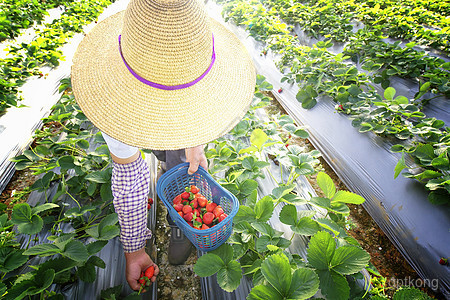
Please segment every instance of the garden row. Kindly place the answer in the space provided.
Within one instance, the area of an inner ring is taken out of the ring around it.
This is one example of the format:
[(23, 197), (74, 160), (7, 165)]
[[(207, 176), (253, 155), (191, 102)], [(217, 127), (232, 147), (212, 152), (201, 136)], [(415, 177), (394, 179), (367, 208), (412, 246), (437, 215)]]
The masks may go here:
[[(376, 270), (369, 263), (369, 256), (359, 245), (357, 241), (346, 234), (349, 210), (345, 203), (361, 204), (365, 199), (349, 192), (337, 191), (328, 175), (319, 172), (316, 180), (325, 196), (311, 198), (301, 197), (295, 181), (299, 176), (317, 174), (319, 151), (308, 152), (296, 145), (285, 146), (295, 137), (307, 138), (309, 133), (295, 125), (289, 116), (279, 114), (269, 121), (259, 120), (254, 111), (268, 104), (269, 100), (262, 92), (273, 87), (258, 76), (259, 87), (252, 108), (243, 120), (226, 136), (211, 143), (206, 150), (211, 167), (210, 171), (222, 185), (237, 196), (242, 204), (234, 220), (233, 234), (228, 243), (200, 257), (194, 269), (199, 276), (210, 276), (218, 272), (217, 280), (220, 287), (229, 292), (238, 288), (242, 274), (250, 278), (254, 286), (247, 299), (288, 296), (297, 299), (305, 299), (314, 295), (320, 290), (325, 297), (331, 299), (347, 299), (371, 294), (367, 284), (364, 290), (353, 283), (355, 279), (361, 278), (360, 271), (366, 267), (376, 274)], [(118, 235), (117, 216), (113, 211), (111, 189), (111, 169), (109, 153), (100, 134), (93, 134), (91, 125), (75, 103), (70, 91), (66, 91), (60, 102), (54, 106), (52, 115), (44, 120), (44, 129), (36, 131), (34, 146), (15, 159), (18, 169), (28, 168), (41, 176), (27, 191), (42, 191), (47, 201), (32, 207), (27, 203), (15, 203), (12, 208), (1, 207), (5, 212), (0, 217), (1, 236), (0, 291), (4, 299), (20, 299), (26, 296), (37, 295), (51, 299), (63, 299), (57, 288), (81, 280), (90, 284), (96, 280), (96, 268), (105, 268), (105, 262), (96, 254), (112, 239)], [(287, 250), (296, 236), (308, 238), (307, 256), (303, 257)], [(257, 183), (266, 174), (277, 184), (269, 194), (261, 194)], [(292, 236), (284, 236), (282, 231), (274, 229), (274, 221), (290, 227)], [(404, 295), (424, 295), (416, 289), (402, 289), (397, 293)], [(25, 267), (36, 257), (49, 257), (46, 261), (31, 267)], [(273, 164), (266, 154), (278, 163), (279, 176), (268, 169)], [(46, 240), (40, 239), (42, 231), (48, 231), (50, 235)], [(315, 209), (326, 211), (325, 215), (317, 218)], [(22, 245), (18, 241), (19, 234), (27, 237)], [(112, 288), (109, 293), (120, 294), (120, 289)], [(66, 81), (61, 90), (71, 87)], [(382, 293), (374, 299), (384, 299)], [(69, 199), (75, 206), (67, 206)], [(57, 190), (50, 196), (52, 187)], [(17, 233), (12, 227), (17, 225)]]
[[(103, 9), (112, 2), (108, 0), (95, 1), (93, 0), (83, 0), (81, 1), (74, 1), (60, 2), (61, 7), (64, 11), (59, 19), (53, 20), (51, 24), (47, 24), (42, 28), (36, 30), (36, 36), (31, 42), (16, 44), (12, 43), (9, 47), (7, 57), (0, 60), (0, 113), (3, 113), (8, 107), (19, 106), (21, 98), (19, 88), (24, 84), (26, 79), (34, 75), (44, 76), (39, 69), (44, 65), (52, 67), (59, 65), (59, 61), (64, 59), (62, 52), (60, 49), (74, 35), (83, 31), (83, 26), (97, 19)], [(38, 9), (43, 10), (47, 6), (43, 6)], [(16, 9), (23, 12), (24, 8)], [(38, 22), (42, 17), (37, 17)], [(32, 24), (33, 20), (28, 20)], [(8, 23), (9, 19), (4, 21)]]
[[(285, 77), (281, 80), (297, 84), (300, 88), (297, 98), (304, 108), (313, 108), (319, 96), (326, 95), (332, 98), (337, 104), (337, 110), (348, 115), (352, 119), (352, 123), (362, 133), (371, 131), (381, 136), (396, 138), (400, 141), (407, 140), (408, 144), (398, 143), (392, 147), (392, 151), (401, 152), (411, 157), (417, 165), (417, 171), (403, 175), (425, 183), (430, 192), (428, 199), (435, 204), (448, 204), (450, 189), (448, 171), (450, 167), (448, 154), (449, 132), (445, 127), (445, 122), (432, 117), (427, 117), (421, 110), (418, 101), (430, 89), (431, 81), (423, 83), (412, 100), (397, 94), (393, 87), (387, 87), (381, 96), (375, 88), (381, 77), (388, 73), (385, 69), (380, 73), (375, 72), (383, 66), (373, 61), (366, 62), (364, 68), (376, 73), (372, 76), (363, 73), (347, 61), (350, 57), (342, 53), (334, 54), (326, 50), (333, 45), (330, 41), (321, 41), (310, 47), (301, 45), (293, 32), (293, 27), (284, 23), (278, 13), (283, 9), (267, 8), (258, 0), (246, 1), (222, 1), (225, 20), (232, 19), (239, 25), (244, 25), (252, 37), (259, 41), (265, 42), (268, 48), (281, 56), (277, 64), (281, 71), (285, 71)], [(396, 168), (394, 176), (398, 176), (407, 167), (403, 156)], [(450, 63), (440, 65), (450, 70)], [(266, 1), (269, 5), (278, 1)]]
[(20, 34), (21, 29), (25, 29), (28, 28), (36, 23), (40, 24), (48, 14), (47, 10), (53, 8), (57, 7), (64, 1), (58, 0), (48, 1), (10, 0), (2, 0), (0, 3), (0, 42), (8, 39), (12, 39), (16, 37)]
[(371, 31), (389, 37), (414, 41), (421, 45), (436, 49), (448, 54), (450, 49), (449, 41), (450, 23), (445, 10), (450, 10), (450, 3), (440, 0), (442, 10), (429, 10), (415, 1), (375, 1), (309, 0), (304, 1), (298, 0), (292, 1), (278, 0), (271, 2), (276, 2), (280, 13), (286, 21), (298, 24), (315, 37), (324, 36), (333, 40), (343, 42), (353, 39), (355, 35), (354, 28), (357, 22), (362, 22), (365, 31)]

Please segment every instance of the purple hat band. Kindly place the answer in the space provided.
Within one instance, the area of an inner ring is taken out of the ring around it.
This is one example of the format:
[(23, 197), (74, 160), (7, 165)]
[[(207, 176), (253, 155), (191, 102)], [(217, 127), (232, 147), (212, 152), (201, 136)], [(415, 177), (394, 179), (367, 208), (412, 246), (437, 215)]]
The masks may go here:
[(119, 35), (119, 51), (123, 61), (125, 65), (132, 75), (137, 79), (143, 83), (155, 88), (165, 90), (177, 90), (186, 88), (191, 86), (195, 84), (205, 77), (208, 74), (212, 67), (215, 61), (214, 40), (214, 36), (212, 37), (213, 47), (211, 63), (210, 64), (206, 71), (200, 76), (196, 79), (188, 83), (183, 84), (179, 85), (175, 85), (171, 86), (160, 84), (147, 80), (140, 76), (135, 72), (133, 70), (126, 62), (121, 49), (121, 35)]

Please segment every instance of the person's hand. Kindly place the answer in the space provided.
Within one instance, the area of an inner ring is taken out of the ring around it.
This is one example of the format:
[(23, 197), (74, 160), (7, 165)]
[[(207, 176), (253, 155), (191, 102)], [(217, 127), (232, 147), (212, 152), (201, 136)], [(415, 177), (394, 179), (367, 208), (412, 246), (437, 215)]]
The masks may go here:
[[(149, 267), (153, 265), (154, 267), (154, 276), (150, 279), (152, 283), (156, 280), (156, 277), (159, 273), (159, 269), (157, 265), (153, 262), (149, 256), (145, 251), (145, 248), (134, 252), (129, 253), (125, 253), (126, 263), (126, 279), (130, 287), (135, 291), (139, 291), (141, 286), (138, 281), (140, 277), (142, 271), (145, 271)], [(143, 290), (144, 293), (147, 290)]]
[(195, 173), (198, 169), (199, 165), (203, 167), (206, 171), (208, 167), (208, 162), (205, 155), (204, 150), (204, 145), (200, 145), (195, 147), (185, 149), (186, 158), (186, 162), (190, 163), (188, 171), (188, 174), (191, 175)]

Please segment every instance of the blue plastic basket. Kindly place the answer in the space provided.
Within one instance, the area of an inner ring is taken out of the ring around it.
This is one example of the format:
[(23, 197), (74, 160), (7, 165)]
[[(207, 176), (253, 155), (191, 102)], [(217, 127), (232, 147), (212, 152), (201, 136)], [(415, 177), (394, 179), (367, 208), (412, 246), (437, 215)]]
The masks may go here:
[[(170, 217), (197, 249), (207, 252), (216, 249), (226, 241), (230, 236), (232, 232), (232, 221), (239, 208), (239, 202), (235, 196), (225, 189), (212, 178), (209, 173), (199, 166), (198, 171), (192, 175), (188, 174), (189, 163), (182, 163), (172, 168), (162, 175), (157, 183), (157, 194), (168, 210)], [(185, 191), (185, 187), (192, 185), (198, 186), (200, 193), (210, 200), (221, 206), (224, 211), (228, 216), (222, 221), (209, 229), (201, 230), (193, 228), (183, 219), (173, 207), (173, 200), (176, 196)]]

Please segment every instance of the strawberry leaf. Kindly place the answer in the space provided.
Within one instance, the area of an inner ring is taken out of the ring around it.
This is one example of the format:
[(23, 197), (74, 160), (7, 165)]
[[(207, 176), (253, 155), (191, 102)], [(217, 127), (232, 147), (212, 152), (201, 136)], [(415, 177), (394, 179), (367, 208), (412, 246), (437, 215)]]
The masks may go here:
[(206, 277), (211, 276), (218, 272), (219, 270), (225, 266), (225, 264), (221, 258), (217, 255), (212, 253), (207, 253), (198, 258), (197, 262), (194, 266), (194, 271), (198, 276), (202, 277)]
[(242, 276), (242, 270), (240, 265), (239, 262), (232, 260), (224, 267), (219, 270), (217, 274), (217, 281), (220, 287), (225, 290), (225, 291), (230, 292), (234, 291), (240, 284), (240, 283)]

